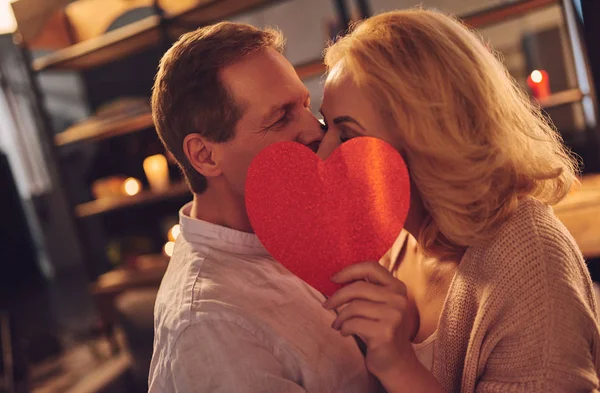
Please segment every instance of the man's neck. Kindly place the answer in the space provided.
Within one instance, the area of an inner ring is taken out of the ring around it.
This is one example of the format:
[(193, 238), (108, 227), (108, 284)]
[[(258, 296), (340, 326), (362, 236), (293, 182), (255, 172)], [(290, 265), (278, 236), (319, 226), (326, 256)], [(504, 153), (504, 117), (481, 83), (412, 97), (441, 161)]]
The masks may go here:
[(224, 195), (208, 188), (203, 194), (194, 194), (194, 197), (190, 214), (191, 217), (236, 230), (244, 232), (253, 233), (246, 211), (244, 203), (242, 198), (229, 195)]

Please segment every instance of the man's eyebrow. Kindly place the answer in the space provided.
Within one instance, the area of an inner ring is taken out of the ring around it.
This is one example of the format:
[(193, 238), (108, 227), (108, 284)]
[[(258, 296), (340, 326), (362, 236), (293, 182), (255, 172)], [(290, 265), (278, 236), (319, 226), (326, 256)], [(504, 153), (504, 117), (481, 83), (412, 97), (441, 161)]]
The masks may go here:
[[(281, 112), (286, 112), (294, 107), (295, 103), (294, 101), (290, 101), (286, 103), (273, 105), (266, 113), (262, 118), (262, 122), (268, 122), (275, 119), (272, 119)], [(304, 100), (310, 99), (310, 93), (307, 88), (304, 92)]]

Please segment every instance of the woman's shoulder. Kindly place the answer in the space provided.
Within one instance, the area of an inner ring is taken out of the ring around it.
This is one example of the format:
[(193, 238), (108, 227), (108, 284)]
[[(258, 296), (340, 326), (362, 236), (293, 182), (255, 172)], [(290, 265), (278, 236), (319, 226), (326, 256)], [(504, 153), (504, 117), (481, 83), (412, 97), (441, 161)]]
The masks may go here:
[(497, 294), (493, 298), (502, 303), (510, 303), (515, 302), (526, 308), (540, 306), (542, 302), (547, 306), (555, 301), (557, 296), (562, 296), (561, 302), (575, 303), (586, 308), (596, 309), (591, 279), (583, 257), (570, 233), (556, 217), (550, 207), (534, 199), (528, 199), (521, 202), (515, 213), (498, 231), (495, 237), (480, 245), (469, 248), (459, 267), (474, 287), (484, 292)]
[(553, 271), (552, 275), (556, 275), (556, 269), (561, 270), (569, 266), (573, 268), (584, 265), (583, 257), (571, 234), (555, 215), (549, 206), (534, 199), (528, 198), (521, 201), (514, 214), (498, 230), (493, 238), (469, 249), (463, 261), (466, 264), (477, 265), (481, 269), (493, 272), (508, 269), (515, 271), (528, 270)]
[[(532, 332), (544, 330), (549, 326), (556, 326), (567, 320), (575, 320), (586, 326), (585, 331), (594, 331), (598, 337), (598, 312), (591, 279), (582, 255), (568, 231), (554, 215), (550, 207), (536, 200), (524, 200), (513, 215), (499, 230), (494, 238), (480, 245), (469, 248), (460, 264), (448, 297), (457, 299), (454, 303), (466, 303), (471, 309), (473, 314), (485, 315), (488, 322), (515, 326), (524, 323), (533, 326), (534, 315), (538, 315), (537, 321), (546, 320), (547, 324), (536, 325)], [(543, 319), (538, 313), (545, 309)]]

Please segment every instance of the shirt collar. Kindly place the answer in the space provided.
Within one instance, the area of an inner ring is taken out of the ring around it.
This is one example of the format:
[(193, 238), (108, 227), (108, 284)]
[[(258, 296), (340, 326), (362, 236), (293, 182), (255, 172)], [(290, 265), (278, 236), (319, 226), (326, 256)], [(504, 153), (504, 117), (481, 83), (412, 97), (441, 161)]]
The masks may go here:
[(255, 234), (236, 230), (190, 217), (192, 201), (182, 207), (179, 212), (180, 220), (181, 232), (186, 240), (191, 243), (201, 244), (213, 248), (232, 253), (250, 255), (270, 255), (268, 253)]

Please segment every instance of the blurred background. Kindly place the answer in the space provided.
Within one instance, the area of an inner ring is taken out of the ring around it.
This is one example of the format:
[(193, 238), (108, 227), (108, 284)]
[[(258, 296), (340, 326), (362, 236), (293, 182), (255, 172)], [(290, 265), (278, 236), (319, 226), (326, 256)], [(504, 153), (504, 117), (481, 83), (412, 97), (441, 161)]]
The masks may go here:
[(349, 23), (384, 11), (421, 5), (453, 13), (475, 28), (501, 54), (506, 67), (554, 123), (568, 146), (584, 159), (583, 182), (554, 210), (574, 236), (588, 261), (594, 280), (599, 282), (600, 230), (600, 149), (597, 92), (600, 88), (600, 2), (593, 0), (423, 0), (173, 0), (0, 0), (0, 392), (144, 392), (152, 348), (154, 299), (179, 230), (177, 211), (191, 196), (171, 158), (162, 147), (154, 131), (148, 102), (159, 58), (181, 33), (222, 19), (280, 28), (287, 39), (286, 55), (312, 93), (312, 109), (317, 114), (322, 94), (324, 69), (320, 57), (327, 42), (346, 30)]

